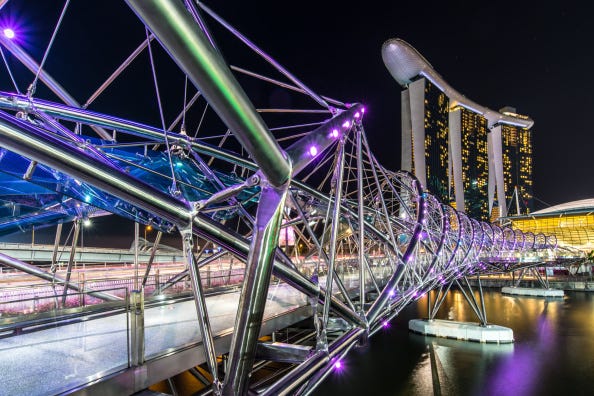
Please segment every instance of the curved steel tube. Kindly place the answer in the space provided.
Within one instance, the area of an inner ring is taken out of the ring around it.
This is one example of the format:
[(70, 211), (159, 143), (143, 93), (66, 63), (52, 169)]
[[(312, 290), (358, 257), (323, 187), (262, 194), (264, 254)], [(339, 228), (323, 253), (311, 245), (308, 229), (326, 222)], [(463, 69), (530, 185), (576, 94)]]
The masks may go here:
[(181, 2), (173, 0), (125, 0), (138, 16), (142, 20), (189, 78), (208, 100), (211, 105), (250, 154), (270, 183), (278, 187), (287, 181), (291, 172), (291, 166), (283, 152), (243, 90), (235, 79), (227, 65)]

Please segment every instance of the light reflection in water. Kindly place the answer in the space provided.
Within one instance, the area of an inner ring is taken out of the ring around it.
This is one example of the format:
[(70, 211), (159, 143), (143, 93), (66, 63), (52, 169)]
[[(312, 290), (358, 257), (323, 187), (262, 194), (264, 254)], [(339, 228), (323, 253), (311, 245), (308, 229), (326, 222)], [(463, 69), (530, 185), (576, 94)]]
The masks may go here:
[[(390, 327), (370, 340), (370, 344), (365, 352), (348, 354), (349, 374), (341, 376), (339, 381), (329, 377), (316, 391), (314, 395), (407, 395), (418, 396), (433, 395), (437, 385), (442, 395), (516, 395), (520, 396), (574, 394), (592, 394), (594, 377), (594, 293), (580, 292), (567, 293), (564, 299), (504, 296), (494, 289), (486, 289), (485, 300), (488, 322), (514, 329), (515, 344), (498, 345), (474, 343), (416, 335), (408, 332), (408, 320), (427, 316), (427, 301), (425, 297), (410, 305), (392, 322)], [(436, 317), (440, 319), (479, 321), (460, 292), (453, 291), (447, 298)]]

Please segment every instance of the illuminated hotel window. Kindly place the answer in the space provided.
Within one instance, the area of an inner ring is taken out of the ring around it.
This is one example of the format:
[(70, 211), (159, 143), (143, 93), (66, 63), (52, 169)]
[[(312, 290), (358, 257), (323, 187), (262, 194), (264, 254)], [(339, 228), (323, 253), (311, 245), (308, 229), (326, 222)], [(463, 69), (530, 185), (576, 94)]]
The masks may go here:
[(489, 221), (488, 204), (488, 161), (487, 138), (487, 120), (481, 115), (464, 108), (461, 111), (461, 140), (462, 148), (461, 152), (462, 156), (461, 160), (462, 164), (462, 187), (464, 192), (465, 212), (474, 218)]
[[(443, 202), (451, 202), (456, 188), (463, 191), (465, 211), (473, 218), (486, 220), (490, 218), (489, 207), (489, 164), (488, 133), (490, 132), (487, 120), (480, 114), (461, 106), (449, 109), (449, 98), (430, 81), (418, 75), (417, 80), (422, 78), (424, 82), (424, 149), (426, 188)], [(493, 197), (499, 205), (509, 205), (516, 189), (519, 193), (521, 213), (530, 213), (533, 207), (532, 186), (533, 161), (532, 156), (532, 130), (502, 123), (498, 124), (501, 129), (503, 183), (504, 197)], [(460, 129), (462, 186), (455, 186), (452, 173), (455, 168), (450, 158), (449, 137), (450, 112), (459, 112), (460, 120)], [(414, 148), (412, 152), (412, 169), (414, 174)], [(529, 119), (518, 114), (513, 115), (519, 118)]]
[(425, 133), (425, 150), (426, 168), (427, 188), (443, 202), (449, 202), (448, 147), (448, 137), (449, 101), (446, 95), (433, 85), (430, 81), (426, 80), (425, 91), (425, 104), (426, 106), (424, 115)]
[(530, 130), (508, 125), (502, 125), (502, 147), (504, 174), (504, 185), (506, 200), (509, 203), (512, 199), (516, 186), (520, 194), (520, 204), (522, 213), (530, 213), (533, 207), (532, 188), (532, 146), (531, 139), (532, 131)]

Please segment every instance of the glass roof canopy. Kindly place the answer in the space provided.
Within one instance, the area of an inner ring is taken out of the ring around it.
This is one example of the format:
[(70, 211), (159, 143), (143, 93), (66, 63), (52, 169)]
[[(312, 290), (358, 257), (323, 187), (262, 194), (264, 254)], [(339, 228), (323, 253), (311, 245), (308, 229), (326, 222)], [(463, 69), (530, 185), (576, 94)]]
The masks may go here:
[[(72, 220), (76, 218), (91, 217), (105, 211), (145, 224), (149, 224), (163, 231), (171, 231), (172, 225), (156, 218), (132, 205), (74, 178), (40, 164), (34, 164), (28, 159), (6, 150), (1, 149), (0, 156), (0, 235), (27, 230), (34, 226), (47, 226)], [(170, 168), (168, 156), (163, 152), (150, 151), (144, 152), (142, 146), (122, 149), (114, 148), (104, 149), (105, 154), (117, 165), (139, 180), (143, 180), (152, 186), (164, 192), (168, 192), (171, 185), (171, 177), (166, 175)], [(195, 160), (181, 152), (174, 160), (173, 166), (181, 197), (190, 202), (204, 200), (220, 189), (213, 181), (204, 174)], [(259, 186), (244, 189), (235, 198), (244, 205), (250, 205), (257, 202)], [(216, 221), (233, 217), (238, 209), (226, 206), (224, 203), (219, 205), (220, 210), (212, 210), (211, 215)], [(236, 174), (214, 171), (216, 177), (225, 187), (244, 182)], [(29, 167), (34, 167), (34, 172), (28, 171)]]

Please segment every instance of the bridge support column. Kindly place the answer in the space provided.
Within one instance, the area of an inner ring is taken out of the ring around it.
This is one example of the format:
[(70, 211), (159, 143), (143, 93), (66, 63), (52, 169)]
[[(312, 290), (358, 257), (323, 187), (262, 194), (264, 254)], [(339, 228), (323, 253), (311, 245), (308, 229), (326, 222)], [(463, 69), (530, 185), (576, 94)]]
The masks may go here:
[(223, 387), (223, 395), (246, 395), (249, 378), (253, 365), (257, 343), (261, 327), (272, 271), (272, 266), (279, 235), (284, 205), (288, 189), (288, 185), (278, 188), (270, 186), (265, 183), (262, 189), (260, 201), (257, 212), (253, 236), (246, 265), (246, 272), (234, 328), (235, 329), (229, 355), (229, 365)]
[[(474, 295), (472, 288), (466, 277), (464, 277), (464, 285), (456, 279), (445, 288), (440, 287), (436, 294), (434, 306), (432, 306), (430, 300), (430, 292), (427, 293), (428, 305), (428, 319), (416, 319), (409, 321), (409, 330), (422, 335), (462, 340), (485, 343), (511, 343), (514, 341), (513, 334), (513, 330), (505, 327), (487, 323), (486, 312), (482, 287), (479, 276), (477, 276), (479, 290), (480, 306)], [(437, 312), (444, 301), (446, 295), (449, 291), (451, 286), (455, 282), (471, 308), (481, 322), (477, 323), (435, 319)]]
[(67, 269), (66, 276), (64, 283), (64, 287), (62, 299), (62, 306), (65, 307), (72, 270), (72, 268), (74, 261), (76, 252), (76, 248), (80, 232), (81, 219), (76, 219), (74, 222), (74, 227), (72, 243)]
[[(332, 295), (335, 276), (336, 249), (338, 237), (338, 229), (340, 222), (340, 207), (342, 199), (342, 188), (344, 169), (343, 165), (344, 155), (344, 141), (341, 141), (333, 175), (332, 186), (334, 197), (333, 207), (331, 201), (330, 203), (326, 217), (325, 225), (331, 224), (329, 250), (329, 256), (327, 264), (327, 268), (326, 285), (325, 290), (328, 296)], [(317, 343), (322, 349), (327, 350), (328, 343), (327, 336), (327, 329), (329, 320), (330, 306), (331, 299), (327, 297), (323, 305), (322, 316), (322, 328)], [(330, 210), (331, 206), (333, 210), (331, 222), (330, 220)]]
[(182, 231), (184, 254), (185, 252), (189, 273), (193, 288), (198, 320), (207, 364), (213, 378), (212, 388), (215, 395), (220, 395), (220, 383), (218, 377), (218, 367), (216, 359), (216, 354), (212, 332), (208, 313), (200, 276), (199, 268), (193, 253), (193, 235), (190, 227)]
[[(158, 231), (155, 241), (151, 249), (151, 251), (150, 255), (142, 282), (142, 286), (145, 287), (156, 253), (162, 236), (162, 231)], [(157, 279), (158, 275), (156, 273), (155, 278), (155, 290), (159, 290), (158, 280)]]
[(436, 315), (444, 301), (453, 283), (454, 282), (448, 282), (447, 286), (441, 285), (438, 289), (434, 289), (435, 291), (435, 298), (433, 304), (431, 301), (431, 291), (427, 291), (427, 306), (428, 314), (427, 316), (428, 320), (434, 320)]
[(133, 290), (130, 295), (130, 365), (133, 367), (142, 365), (144, 362), (145, 347), (144, 338), (144, 294), (142, 289), (140, 290)]
[[(477, 316), (482, 326), (487, 326), (486, 313), (484, 309), (484, 304), (480, 308), (476, 300), (471, 286), (466, 277), (463, 278), (468, 289), (468, 291), (465, 290), (463, 285), (457, 280), (455, 281), (458, 286), (472, 309)], [(482, 288), (480, 288), (481, 300), (482, 302)]]
[(59, 247), (60, 241), (63, 225), (63, 223), (58, 223), (56, 229), (56, 230), (53, 253), (52, 254), (51, 271), (55, 274), (56, 267), (57, 263), (57, 258)]
[(501, 291), (503, 294), (531, 296), (548, 297), (564, 297), (564, 290), (552, 289), (548, 281), (548, 275), (544, 280), (536, 267), (532, 267), (527, 270), (532, 272), (532, 273), (542, 286), (541, 288), (535, 287), (519, 287), (520, 283), (525, 275), (526, 269), (522, 269), (517, 281), (515, 282), (513, 287), (503, 287)]

